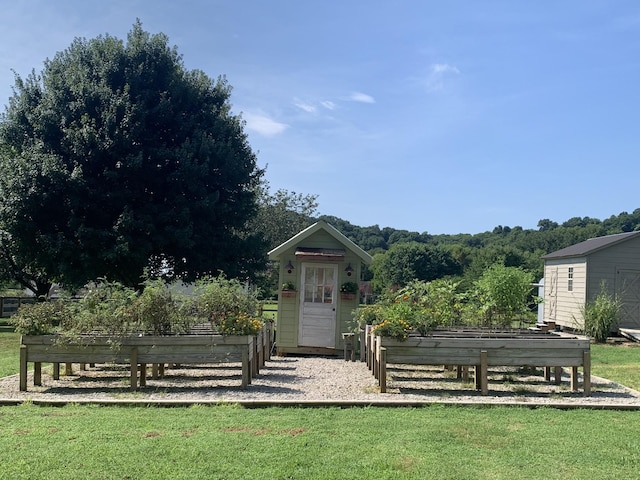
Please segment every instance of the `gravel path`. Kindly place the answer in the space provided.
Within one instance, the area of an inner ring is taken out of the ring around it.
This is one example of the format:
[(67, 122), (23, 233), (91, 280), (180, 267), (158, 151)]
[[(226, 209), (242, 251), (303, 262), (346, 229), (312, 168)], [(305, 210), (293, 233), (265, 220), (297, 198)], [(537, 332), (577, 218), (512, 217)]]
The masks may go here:
[(164, 378), (154, 380), (149, 378), (146, 386), (141, 391), (131, 392), (128, 387), (128, 369), (123, 366), (102, 366), (84, 371), (75, 370), (72, 376), (61, 376), (59, 381), (53, 380), (48, 369), (43, 371), (42, 386), (34, 386), (30, 374), (27, 392), (20, 392), (18, 375), (0, 379), (0, 402), (11, 403), (22, 401), (44, 402), (151, 403), (166, 404), (235, 402), (251, 405), (278, 404), (301, 404), (370, 405), (439, 403), (472, 404), (507, 404), (553, 406), (562, 408), (579, 407), (612, 408), (640, 408), (640, 393), (604, 379), (592, 377), (592, 396), (586, 398), (581, 391), (572, 392), (569, 387), (569, 377), (564, 373), (561, 385), (548, 384), (541, 376), (532, 376), (517, 370), (500, 369), (490, 371), (488, 396), (483, 396), (473, 389), (473, 384), (463, 384), (453, 372), (433, 367), (389, 366), (388, 393), (380, 394), (375, 380), (363, 362), (349, 362), (336, 358), (294, 357), (272, 357), (245, 391), (240, 388), (241, 377), (239, 367), (219, 366), (193, 366), (168, 369)]

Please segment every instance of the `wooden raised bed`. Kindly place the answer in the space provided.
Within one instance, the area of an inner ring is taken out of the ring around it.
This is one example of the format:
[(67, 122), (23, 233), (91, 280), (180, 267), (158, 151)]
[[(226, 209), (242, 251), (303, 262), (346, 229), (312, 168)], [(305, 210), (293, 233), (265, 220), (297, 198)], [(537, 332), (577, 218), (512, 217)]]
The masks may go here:
[(124, 337), (102, 336), (82, 336), (79, 342), (71, 344), (60, 343), (60, 337), (53, 335), (31, 336), (22, 336), (20, 350), (20, 391), (27, 391), (27, 362), (34, 362), (34, 385), (41, 385), (41, 362), (50, 362), (54, 364), (53, 375), (55, 380), (59, 377), (59, 363), (71, 364), (104, 363), (129, 364), (131, 389), (135, 390), (146, 383), (146, 364), (200, 364), (241, 363), (242, 375), (241, 387), (246, 388), (251, 382), (252, 376), (258, 373), (259, 368), (268, 357), (270, 349), (268, 345), (269, 332), (265, 329), (257, 336), (227, 336), (208, 334), (165, 336), (128, 336)]
[(587, 337), (551, 332), (540, 333), (484, 332), (470, 330), (457, 332), (438, 332), (428, 336), (409, 337), (406, 341), (395, 340), (388, 337), (372, 336), (368, 341), (370, 352), (368, 363), (379, 383), (381, 393), (386, 392), (386, 374), (387, 364), (428, 365), (451, 365), (475, 367), (476, 388), (484, 395), (488, 394), (488, 366), (520, 366), (545, 367), (545, 377), (549, 379), (551, 367), (555, 368), (555, 380), (559, 384), (562, 367), (571, 367), (571, 390), (578, 390), (578, 366), (583, 368), (583, 388), (585, 396), (591, 394), (590, 364), (590, 341)]

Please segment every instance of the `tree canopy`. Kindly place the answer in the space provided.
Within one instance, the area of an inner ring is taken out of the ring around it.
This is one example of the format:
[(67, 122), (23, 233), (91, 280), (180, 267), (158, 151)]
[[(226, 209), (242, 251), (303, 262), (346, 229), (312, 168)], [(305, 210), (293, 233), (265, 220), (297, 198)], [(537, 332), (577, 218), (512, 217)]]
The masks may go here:
[(138, 21), (129, 33), (126, 42), (108, 35), (89, 40), (77, 39), (66, 49), (45, 62), (41, 74), (32, 73), (25, 79), (16, 76), (14, 92), (0, 121), (0, 246), (3, 273), (40, 290), (53, 280), (73, 287), (102, 276), (131, 286), (138, 285), (145, 269), (157, 276), (176, 276), (189, 280), (221, 270), (230, 276), (250, 277), (264, 266), (266, 245), (247, 228), (247, 221), (255, 214), (258, 187), (264, 172), (258, 166), (243, 130), (243, 119), (231, 113), (229, 84), (223, 76), (214, 81), (199, 70), (187, 70), (175, 47), (169, 47), (166, 35), (146, 33)]

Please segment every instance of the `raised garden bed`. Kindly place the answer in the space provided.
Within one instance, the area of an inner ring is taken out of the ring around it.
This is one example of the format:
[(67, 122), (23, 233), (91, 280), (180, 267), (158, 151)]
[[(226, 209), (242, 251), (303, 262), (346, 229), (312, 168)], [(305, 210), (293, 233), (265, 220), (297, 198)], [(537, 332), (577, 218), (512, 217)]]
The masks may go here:
[(471, 329), (456, 331), (437, 331), (427, 336), (411, 336), (405, 341), (396, 340), (391, 338), (369, 335), (367, 339), (368, 356), (367, 361), (380, 386), (381, 393), (386, 392), (387, 372), (387, 364), (428, 365), (451, 365), (463, 368), (474, 367), (476, 388), (484, 395), (488, 394), (488, 366), (525, 366), (545, 368), (545, 376), (549, 381), (551, 369), (555, 368), (555, 381), (559, 384), (562, 367), (571, 367), (571, 390), (578, 390), (578, 366), (583, 368), (583, 389), (585, 395), (590, 395), (591, 390), (590, 369), (590, 340), (586, 337), (555, 332), (535, 332), (525, 331), (491, 332)]
[(53, 363), (53, 375), (56, 380), (59, 376), (59, 365), (63, 363), (69, 366), (73, 363), (85, 364), (106, 363), (130, 364), (130, 389), (134, 390), (146, 384), (146, 364), (161, 365), (163, 370), (165, 364), (204, 364), (239, 363), (242, 371), (241, 387), (246, 388), (270, 355), (271, 333), (268, 324), (257, 336), (241, 335), (220, 335), (203, 333), (192, 335), (161, 336), (141, 335), (116, 337), (112, 336), (83, 336), (72, 343), (62, 342), (60, 336), (54, 335), (22, 336), (20, 350), (20, 391), (26, 391), (28, 363), (34, 362), (34, 385), (41, 385), (41, 363), (46, 362)]

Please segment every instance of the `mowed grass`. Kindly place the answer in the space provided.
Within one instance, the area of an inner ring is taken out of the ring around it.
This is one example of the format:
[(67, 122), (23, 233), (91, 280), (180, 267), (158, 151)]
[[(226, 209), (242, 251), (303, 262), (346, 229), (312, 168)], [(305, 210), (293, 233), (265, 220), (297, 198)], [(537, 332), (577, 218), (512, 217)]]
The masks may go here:
[(12, 326), (5, 322), (0, 323), (0, 377), (8, 376), (19, 372), (19, 359), (20, 335), (14, 332)]
[[(195, 406), (187, 408), (100, 407), (71, 405), (60, 408), (26, 405), (0, 407), (0, 479), (234, 479), (253, 478), (276, 479), (507, 479), (640, 478), (640, 412), (623, 411), (531, 409), (498, 407), (352, 408), (282, 408), (246, 409), (236, 406)], [(612, 379), (633, 388), (640, 388), (640, 349), (636, 346), (592, 345), (593, 374)], [(0, 372), (7, 374), (18, 372), (18, 334), (0, 332)]]
[(248, 409), (225, 406), (196, 406), (189, 408), (134, 408), (74, 406), (60, 408), (27, 406), (0, 407), (0, 479), (250, 479), (427, 479), (580, 479), (638, 478), (640, 474), (640, 413), (636, 412), (507, 408), (503, 407), (485, 408), (435, 406), (415, 409), (353, 408), (284, 408)]

